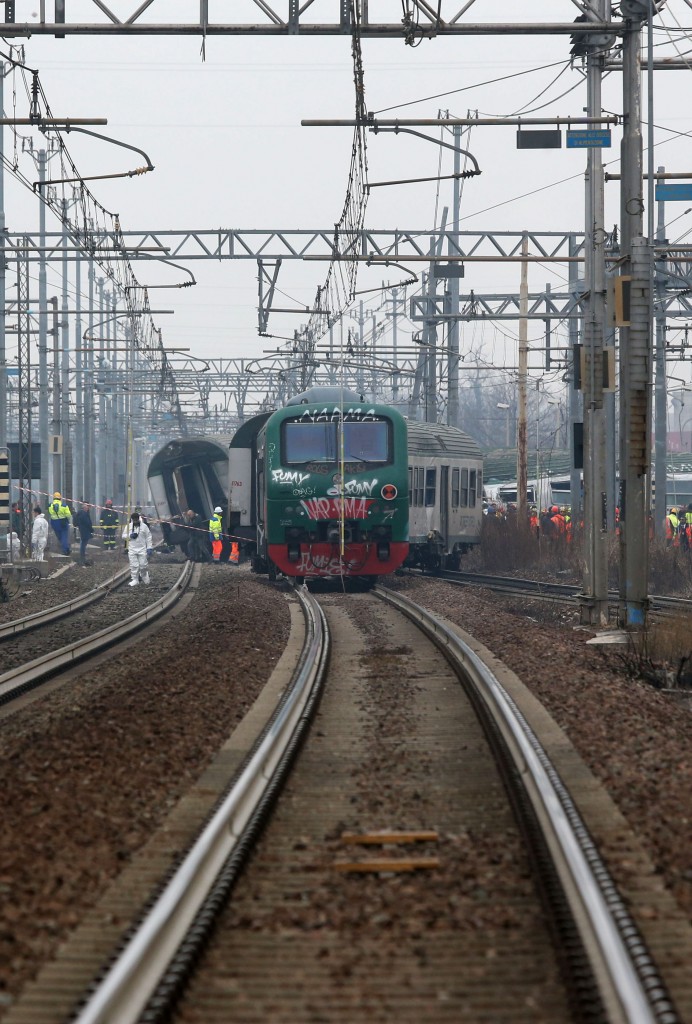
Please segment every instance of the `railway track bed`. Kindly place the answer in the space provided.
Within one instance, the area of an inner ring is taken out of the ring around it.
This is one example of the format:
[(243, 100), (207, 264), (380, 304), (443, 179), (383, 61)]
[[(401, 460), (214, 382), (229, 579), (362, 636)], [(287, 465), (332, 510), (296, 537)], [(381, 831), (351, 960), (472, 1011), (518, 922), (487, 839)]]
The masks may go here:
[[(289, 632), (284, 595), (248, 579), (243, 588), (228, 585), (230, 570), (219, 567), (202, 574), (199, 591), (190, 605), (179, 605), (173, 619), (160, 625), (155, 635), (135, 642), (115, 659), (109, 659), (0, 722), (0, 775), (4, 792), (0, 855), (0, 1020), (37, 966), (50, 959), (59, 944), (147, 838), (248, 709), (281, 654)], [(208, 608), (210, 602), (235, 630), (233, 645), (209, 627)]]
[[(516, 829), (505, 805), (496, 826), (491, 787), (455, 822), (456, 796), (474, 786), (474, 772), (462, 770), (458, 745), (451, 756), (447, 744), (471, 726), (444, 702), (459, 697), (458, 685), (443, 685), (445, 666), (431, 673), (429, 656), (416, 669), (412, 626), (394, 622), (381, 609), (373, 610), (371, 594), (324, 598), (335, 634), (350, 635), (336, 662), (342, 683), (325, 694), (315, 732), (299, 757), (298, 772), (307, 764), (307, 776), (289, 782), (288, 803), (279, 802), (278, 824), (271, 823), (228, 912), (230, 947), (209, 954), (211, 974), (194, 983), (183, 1002), (180, 1021), (211, 1020), (221, 1006), (221, 1020), (344, 1019), (407, 1019), (408, 1007), (432, 1019), (477, 1019), (488, 979), (502, 978), (497, 963), (511, 964), (508, 976), (526, 985), (497, 1019), (560, 1020), (561, 992), (555, 960), (541, 958), (538, 972), (523, 928), (546, 931), (535, 898), (530, 911), (517, 900), (532, 889), (521, 853), (502, 843)], [(690, 918), (685, 912), (684, 861), (667, 870), (680, 905), (663, 889), (644, 848), (582, 765), (576, 775), (592, 828), (613, 859), (630, 900), (641, 906), (648, 941), (666, 951), (666, 974), (686, 1010), (691, 1006), (685, 954)], [(579, 760), (547, 714), (542, 724), (569, 769)], [(416, 598), (453, 608), (434, 582), (394, 583), (417, 591)], [(460, 981), (455, 942), (474, 952), (469, 956), (470, 976)], [(353, 835), (375, 839), (383, 829), (396, 834), (394, 843), (352, 843)], [(273, 971), (292, 994), (292, 1004), (266, 981)], [(215, 974), (214, 963), (237, 964), (240, 977)], [(481, 744), (467, 736), (465, 757), (480, 758)], [(494, 628), (510, 643), (508, 617), (499, 616)], [(21, 1016), (22, 1002), (7, 1022), (36, 1021), (36, 1016)], [(442, 712), (444, 742), (431, 725)], [(578, 680), (583, 700), (594, 703), (583, 678)], [(275, 968), (277, 950), (286, 954), (286, 970)], [(246, 945), (255, 949), (256, 962), (243, 960)], [(480, 599), (465, 593), (466, 610)], [(544, 993), (549, 1003), (534, 1004), (537, 992)], [(212, 776), (200, 788), (207, 798)], [(241, 1016), (229, 1015), (229, 999)], [(551, 635), (549, 655), (559, 647)], [(113, 904), (101, 924), (115, 916)], [(431, 701), (428, 683), (438, 688)], [(613, 761), (628, 757), (616, 750)]]

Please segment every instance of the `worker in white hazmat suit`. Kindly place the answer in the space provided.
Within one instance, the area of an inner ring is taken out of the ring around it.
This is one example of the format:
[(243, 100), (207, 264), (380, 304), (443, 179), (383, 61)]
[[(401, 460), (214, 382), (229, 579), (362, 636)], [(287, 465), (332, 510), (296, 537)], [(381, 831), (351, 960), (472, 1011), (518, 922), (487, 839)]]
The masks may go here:
[(123, 531), (122, 537), (126, 540), (131, 574), (131, 579), (129, 586), (133, 587), (138, 585), (140, 581), (145, 584), (149, 584), (150, 580), (148, 569), (148, 555), (152, 549), (152, 537), (149, 528), (140, 518), (139, 513), (133, 512), (130, 517), (130, 521)]
[(47, 520), (41, 509), (38, 505), (33, 508), (34, 519), (32, 526), (32, 536), (31, 540), (32, 548), (32, 559), (38, 561), (44, 561), (44, 553), (48, 542), (49, 530), (49, 525)]

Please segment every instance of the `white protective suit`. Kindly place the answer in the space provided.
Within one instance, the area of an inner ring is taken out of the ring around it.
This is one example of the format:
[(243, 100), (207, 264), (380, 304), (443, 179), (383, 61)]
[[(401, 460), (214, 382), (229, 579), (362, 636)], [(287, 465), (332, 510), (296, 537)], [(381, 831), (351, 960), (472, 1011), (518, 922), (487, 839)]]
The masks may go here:
[(49, 532), (49, 525), (43, 512), (35, 517), (32, 529), (32, 556), (33, 560), (44, 561), (44, 552), (47, 545)]
[(21, 557), (21, 543), (18, 534), (13, 531), (10, 535), (11, 552), (12, 560), (15, 561)]
[(152, 546), (152, 537), (148, 526), (140, 520), (139, 526), (135, 527), (132, 521), (123, 529), (122, 537), (127, 543), (128, 556), (131, 573), (130, 586), (136, 586), (140, 581), (147, 585), (150, 581), (148, 566), (147, 552)]

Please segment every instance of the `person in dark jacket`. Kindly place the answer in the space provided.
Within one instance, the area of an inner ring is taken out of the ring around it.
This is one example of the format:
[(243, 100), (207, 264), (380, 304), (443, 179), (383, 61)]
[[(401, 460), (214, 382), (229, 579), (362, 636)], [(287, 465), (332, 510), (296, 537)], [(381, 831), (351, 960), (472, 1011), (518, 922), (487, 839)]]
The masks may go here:
[(208, 562), (212, 561), (211, 546), (208, 539), (208, 520), (204, 519), (193, 510), (189, 509), (185, 514), (185, 524), (188, 529), (189, 534), (186, 553), (189, 559), (195, 562)]
[(79, 530), (80, 540), (80, 546), (79, 561), (82, 566), (86, 565), (86, 549), (88, 541), (93, 535), (94, 531), (90, 513), (90, 507), (87, 503), (83, 503), (80, 509), (77, 513), (74, 519), (74, 526)]
[(103, 547), (104, 551), (114, 551), (116, 547), (116, 533), (120, 523), (120, 519), (118, 513), (113, 507), (112, 499), (107, 499), (104, 506), (101, 511), (99, 522), (99, 527), (102, 532), (103, 540)]
[(11, 515), (11, 530), (17, 533), (18, 537), (21, 539), (23, 535), (23, 513), (21, 505), (17, 502), (12, 506)]

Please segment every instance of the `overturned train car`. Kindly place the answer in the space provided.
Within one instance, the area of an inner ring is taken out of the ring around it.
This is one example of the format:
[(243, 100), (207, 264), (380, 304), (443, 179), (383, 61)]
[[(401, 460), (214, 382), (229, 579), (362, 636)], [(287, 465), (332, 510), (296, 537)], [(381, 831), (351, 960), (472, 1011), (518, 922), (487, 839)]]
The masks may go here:
[(226, 518), (229, 492), (228, 455), (230, 436), (213, 437), (192, 437), (173, 440), (153, 456), (148, 469), (148, 481), (152, 499), (163, 530), (164, 541), (170, 545), (179, 544), (185, 551), (191, 534), (182, 527), (184, 514), (190, 509), (204, 521), (208, 521), (216, 507), (222, 507)]

